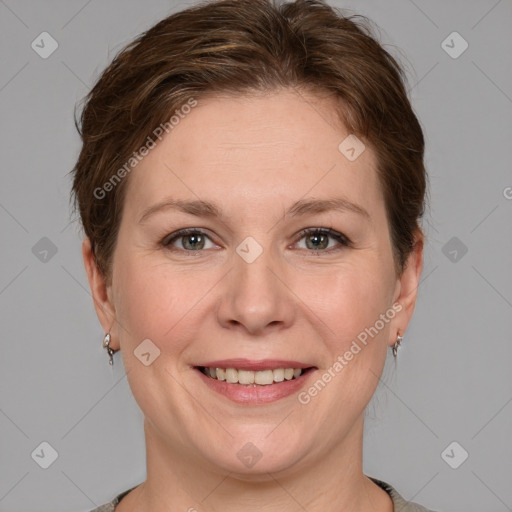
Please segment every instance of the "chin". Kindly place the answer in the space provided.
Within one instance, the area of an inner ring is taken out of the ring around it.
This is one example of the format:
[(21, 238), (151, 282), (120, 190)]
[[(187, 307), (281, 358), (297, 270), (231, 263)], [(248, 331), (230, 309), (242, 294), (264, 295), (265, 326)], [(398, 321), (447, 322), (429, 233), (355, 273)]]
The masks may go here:
[(234, 437), (229, 447), (220, 454), (210, 449), (204, 456), (213, 464), (230, 473), (230, 477), (248, 481), (269, 481), (269, 473), (278, 473), (290, 470), (298, 465), (308, 451), (303, 441), (290, 442), (290, 438), (285, 435), (277, 436), (273, 439), (265, 438), (268, 434), (268, 429), (261, 437), (251, 436), (249, 441), (249, 436)]

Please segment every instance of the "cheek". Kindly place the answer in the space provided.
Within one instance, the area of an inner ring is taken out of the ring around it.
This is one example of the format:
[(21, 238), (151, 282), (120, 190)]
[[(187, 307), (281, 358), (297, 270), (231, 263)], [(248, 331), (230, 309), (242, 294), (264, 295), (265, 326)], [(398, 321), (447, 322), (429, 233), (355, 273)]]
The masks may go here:
[(173, 273), (166, 271), (166, 265), (152, 265), (148, 259), (133, 256), (119, 259), (116, 286), (116, 315), (121, 326), (120, 339), (122, 344), (129, 345), (133, 348), (144, 339), (149, 338), (158, 346), (186, 314), (193, 300), (191, 286), (185, 286), (179, 272)]
[(353, 328), (364, 328), (369, 321), (374, 322), (391, 304), (389, 303), (392, 289), (390, 280), (383, 275), (382, 269), (368, 265), (347, 265), (346, 267), (333, 269), (326, 274), (314, 276), (297, 276), (297, 287), (298, 293), (326, 323), (334, 332), (344, 332)]

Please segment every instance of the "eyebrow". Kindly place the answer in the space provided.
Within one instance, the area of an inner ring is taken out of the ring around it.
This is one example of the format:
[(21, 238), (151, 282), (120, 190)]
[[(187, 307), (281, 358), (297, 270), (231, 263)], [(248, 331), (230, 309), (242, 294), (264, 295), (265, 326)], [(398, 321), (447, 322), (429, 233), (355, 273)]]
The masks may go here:
[[(370, 221), (370, 214), (362, 207), (343, 198), (330, 198), (326, 199), (301, 199), (297, 201), (289, 208), (285, 214), (294, 217), (298, 217), (310, 214), (317, 214), (329, 211), (349, 211), (361, 215)], [(211, 202), (203, 200), (192, 200), (166, 199), (166, 200), (156, 204), (146, 209), (139, 219), (139, 223), (143, 223), (151, 216), (157, 213), (171, 209), (180, 211), (187, 214), (202, 217), (222, 217), (222, 210), (218, 206)]]

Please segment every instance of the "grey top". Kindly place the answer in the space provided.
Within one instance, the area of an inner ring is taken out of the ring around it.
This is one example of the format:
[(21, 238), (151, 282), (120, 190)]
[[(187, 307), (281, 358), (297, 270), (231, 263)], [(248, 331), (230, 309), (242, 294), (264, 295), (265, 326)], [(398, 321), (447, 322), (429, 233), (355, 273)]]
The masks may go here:
[[(394, 512), (435, 512), (425, 508), (422, 506), (413, 502), (407, 501), (390, 485), (380, 480), (370, 477), (371, 480), (385, 490), (390, 496), (394, 505)], [(116, 506), (122, 498), (133, 489), (130, 489), (120, 494), (110, 502), (91, 511), (92, 512), (114, 512)]]

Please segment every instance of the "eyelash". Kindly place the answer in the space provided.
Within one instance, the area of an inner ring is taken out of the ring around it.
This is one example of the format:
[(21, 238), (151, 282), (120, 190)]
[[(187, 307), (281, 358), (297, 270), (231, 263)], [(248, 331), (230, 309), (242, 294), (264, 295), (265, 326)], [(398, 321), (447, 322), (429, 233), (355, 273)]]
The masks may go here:
[[(298, 233), (297, 238), (294, 244), (296, 244), (306, 236), (315, 234), (320, 235), (326, 235), (336, 240), (339, 244), (339, 246), (334, 248), (314, 250), (315, 249), (304, 249), (307, 251), (315, 254), (336, 252), (344, 247), (351, 247), (351, 241), (344, 235), (330, 228), (306, 228)], [(201, 253), (205, 249), (195, 250), (189, 250), (173, 247), (172, 243), (181, 238), (193, 234), (199, 234), (208, 238), (211, 240), (207, 233), (197, 228), (186, 228), (175, 232), (170, 235), (168, 235), (161, 241), (161, 245), (169, 250), (174, 251), (190, 253)]]
[(345, 247), (351, 247), (351, 241), (345, 235), (334, 230), (330, 228), (307, 228), (299, 232), (297, 236), (296, 243), (303, 239), (305, 236), (310, 235), (317, 234), (329, 236), (338, 242), (340, 246), (336, 247), (322, 250), (304, 249), (307, 251), (315, 254), (335, 252)]

